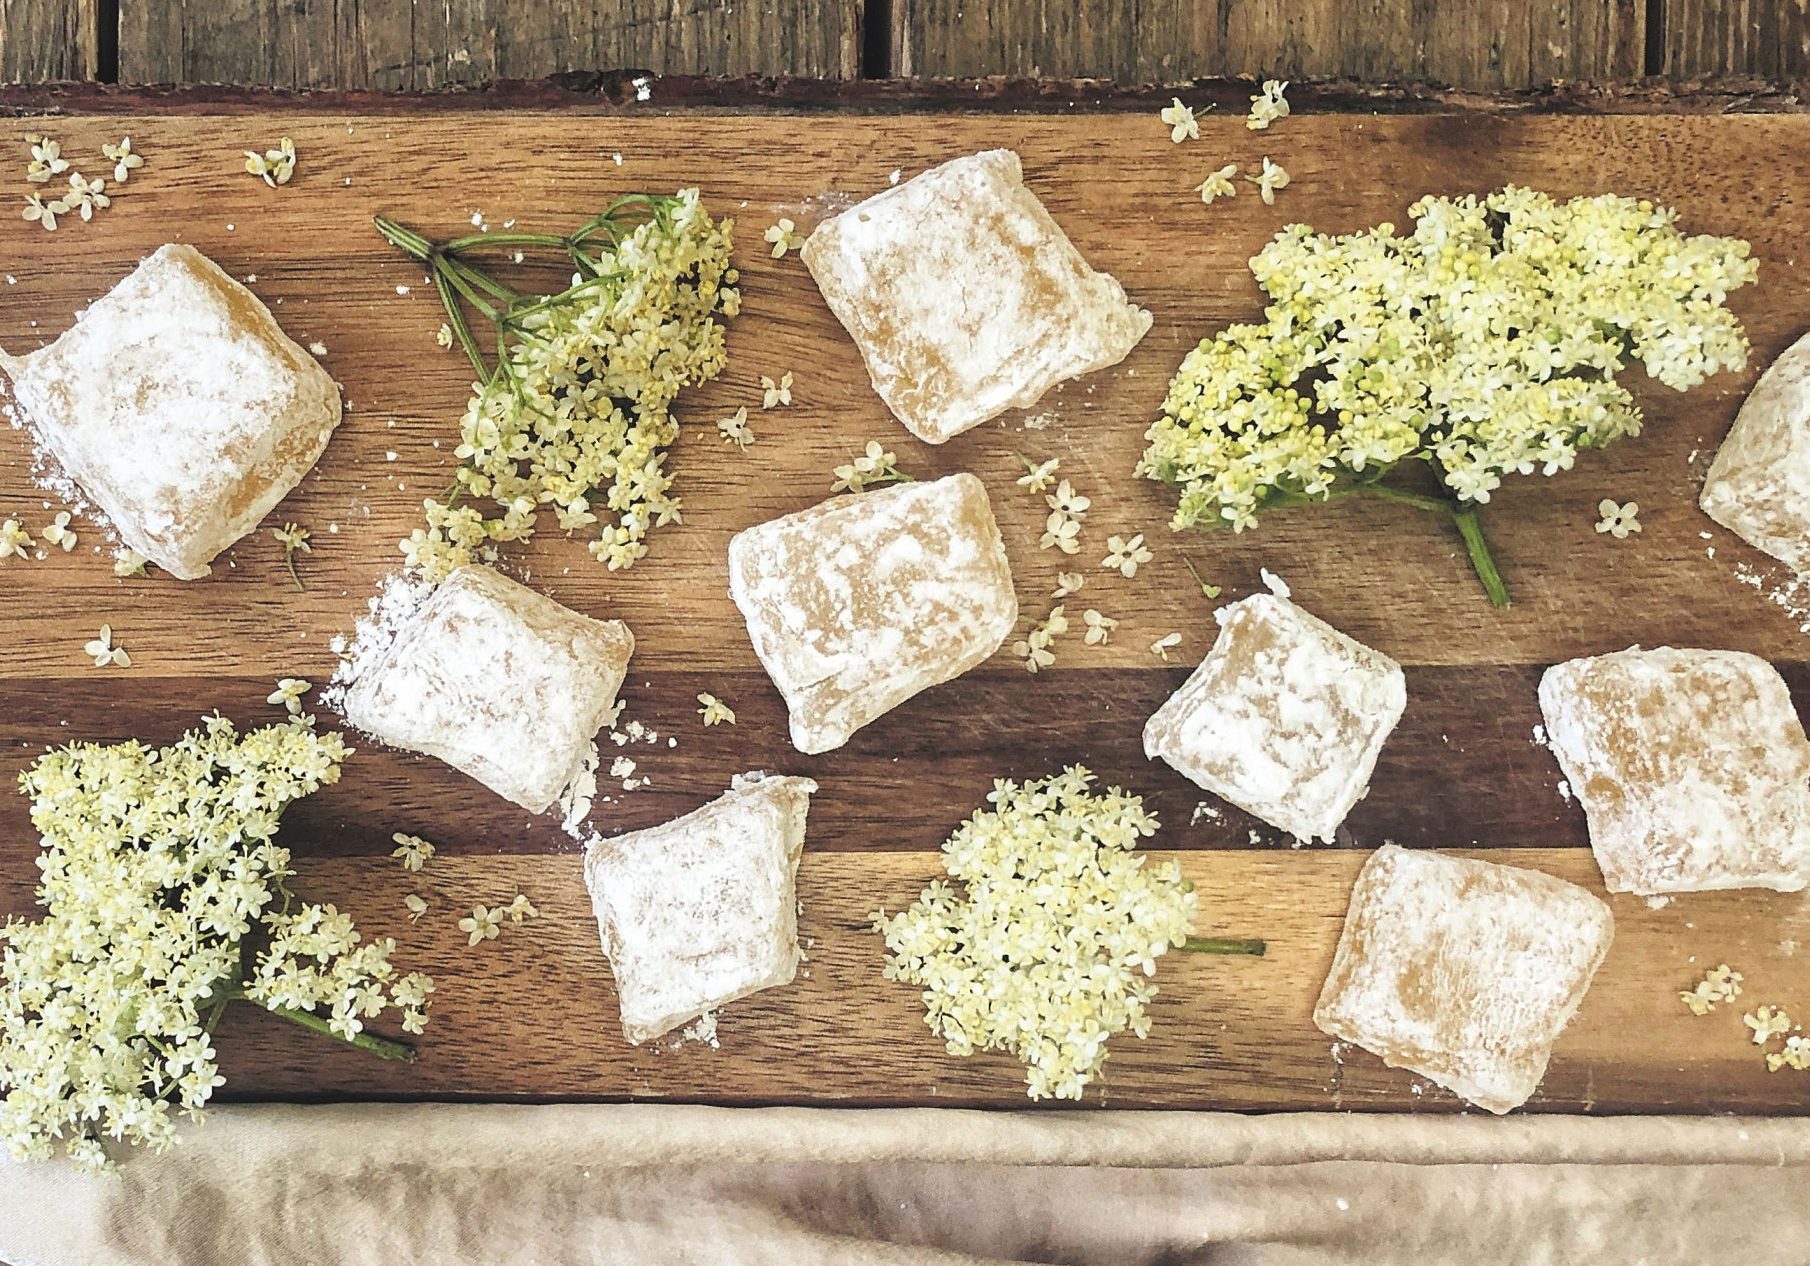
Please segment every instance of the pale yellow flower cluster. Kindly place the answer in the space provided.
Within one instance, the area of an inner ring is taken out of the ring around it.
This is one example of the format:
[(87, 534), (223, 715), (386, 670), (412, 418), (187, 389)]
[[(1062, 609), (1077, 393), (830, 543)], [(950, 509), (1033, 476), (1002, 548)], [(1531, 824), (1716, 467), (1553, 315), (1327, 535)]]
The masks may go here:
[(1507, 474), (1566, 470), (1579, 452), (1639, 431), (1640, 412), (1614, 376), (1632, 362), (1679, 391), (1745, 362), (1748, 343), (1724, 299), (1757, 275), (1745, 241), (1680, 233), (1674, 212), (1647, 202), (1607, 195), (1561, 201), (1512, 185), (1485, 198), (1426, 198), (1412, 206), (1413, 232), (1403, 237), (1389, 223), (1356, 235), (1330, 236), (1292, 225), (1251, 261), (1252, 272), (1271, 300), (1260, 323), (1234, 325), (1190, 352), (1171, 385), (1161, 418), (1150, 430), (1140, 472), (1180, 488), (1175, 527), (1213, 523), (1250, 528), (1264, 507), (1321, 499), (1373, 481), (1405, 458), (1426, 461), (1459, 502), (1486, 502)]
[[(503, 363), (486, 383), (478, 385), (462, 422), (461, 465), (451, 497), (424, 502), (428, 524), (401, 544), (410, 568), (436, 581), (466, 562), (494, 559), (496, 542), (528, 539), (540, 508), (551, 507), (560, 527), (571, 533), (603, 521), (589, 551), (613, 570), (628, 567), (646, 554), (650, 529), (678, 521), (680, 508), (664, 468), (666, 452), (679, 433), (670, 407), (681, 388), (713, 378), (725, 364), (723, 318), (739, 312), (738, 274), (730, 265), (732, 221), (712, 221), (692, 189), (677, 196), (647, 199), (648, 218), (595, 259), (595, 275), (546, 300), (513, 309), (507, 319), (512, 339)], [(477, 507), (486, 503), (497, 508), (493, 518)]]
[[(285, 806), (335, 780), (348, 750), (338, 735), (318, 734), (296, 721), (240, 735), (217, 715), (170, 747), (80, 744), (47, 753), (20, 777), (42, 842), (39, 922), (9, 921), (0, 931), (0, 1135), (17, 1158), (47, 1157), (58, 1143), (84, 1168), (104, 1167), (106, 1139), (164, 1148), (175, 1142), (177, 1116), (195, 1120), (221, 1081), (210, 1036), (224, 1007), (236, 998), (313, 1013), (343, 1036), (390, 1004), (417, 1028), (431, 981), (393, 973), (388, 940), (361, 946), (349, 920), (327, 906), (288, 907), (289, 853), (272, 839)], [(245, 960), (245, 945), (256, 927), (271, 938), (254, 963)]]
[(1137, 798), (1112, 787), (1099, 795), (1089, 791), (1094, 776), (1078, 765), (1050, 778), (1022, 783), (1000, 780), (988, 798), (994, 808), (974, 814), (943, 845), (945, 869), (957, 886), (933, 880), (910, 910), (874, 918), (891, 954), (884, 975), (923, 988), (927, 1022), (956, 1056), (987, 1048), (1009, 1052), (1025, 1063), (1030, 1098), (1077, 1098), (1102, 1069), (1110, 1036), (1126, 1029), (1145, 1037), (1155, 960), (1188, 938), (1196, 898), (1174, 863), (1148, 864), (1136, 846), (1159, 826)]

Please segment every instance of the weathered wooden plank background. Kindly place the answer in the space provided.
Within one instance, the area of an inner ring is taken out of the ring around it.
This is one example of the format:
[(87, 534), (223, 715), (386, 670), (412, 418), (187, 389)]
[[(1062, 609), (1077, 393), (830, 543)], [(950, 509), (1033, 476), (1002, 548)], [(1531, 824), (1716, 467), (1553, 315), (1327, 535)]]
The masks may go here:
[[(1455, 1101), (1354, 1051), (1338, 1062), (1308, 1019), (1361, 851), (1388, 839), (1419, 847), (1477, 849), (1598, 886), (1580, 810), (1560, 797), (1552, 757), (1531, 742), (1542, 665), (1640, 642), (1744, 648), (1777, 662), (1810, 716), (1810, 640), (1741, 575), (1777, 572), (1695, 509), (1701, 471), (1760, 367), (1802, 333), (1810, 119), (1799, 116), (1297, 116), (1256, 138), (1234, 117), (1208, 116), (1200, 141), (1177, 147), (1149, 114), (1081, 118), (452, 112), (424, 109), (370, 118), (289, 110), (11, 119), (1, 144), (46, 130), (81, 164), (125, 131), (148, 159), (102, 217), (51, 232), (0, 218), (0, 347), (29, 350), (164, 240), (188, 240), (254, 286), (292, 336), (321, 343), (351, 410), (317, 469), (273, 515), (315, 531), (298, 593), (267, 534), (245, 540), (203, 582), (116, 581), (90, 524), (76, 553), (0, 564), (0, 781), (49, 743), (172, 736), (211, 707), (254, 723), (277, 676), (327, 677), (332, 636), (350, 627), (418, 516), (422, 493), (444, 487), (470, 368), (432, 341), (441, 316), (421, 273), (377, 239), (368, 217), (383, 210), (443, 235), (469, 231), (472, 216), (544, 230), (575, 223), (619, 193), (700, 183), (711, 207), (735, 214), (747, 297), (723, 378), (681, 401), (687, 428), (673, 460), (686, 517), (629, 573), (609, 573), (552, 530), (521, 558), (533, 584), (581, 611), (626, 619), (638, 638), (625, 707), (663, 738), (629, 750), (653, 785), (596, 806), (601, 830), (645, 827), (695, 807), (751, 767), (817, 778), (801, 892), (810, 977), (726, 1010), (721, 1051), (626, 1047), (569, 839), (438, 763), (362, 745), (341, 784), (299, 804), (284, 822), (310, 894), (340, 902), (442, 984), (421, 1063), (383, 1068), (253, 1015), (236, 1019), (221, 1041), (233, 1094), (522, 1095), (1015, 1105), (1023, 1092), (1008, 1060), (950, 1060), (923, 1027), (912, 990), (884, 982), (868, 912), (904, 901), (939, 870), (935, 848), (1000, 775), (1037, 776), (1075, 759), (1148, 796), (1203, 894), (1203, 929), (1272, 938), (1265, 961), (1166, 960), (1153, 1038), (1117, 1044), (1107, 1102), (1122, 1105), (1454, 1107)], [(1752, 366), (1682, 395), (1636, 382), (1649, 430), (1552, 480), (1511, 480), (1485, 516), (1517, 601), (1507, 613), (1488, 608), (1441, 521), (1373, 501), (1275, 515), (1249, 536), (1169, 534), (1170, 495), (1130, 473), (1170, 373), (1194, 340), (1258, 309), (1246, 259), (1286, 221), (1345, 231), (1400, 216), (1421, 191), (1485, 190), (1514, 179), (1562, 194), (1612, 189), (1676, 204), (1690, 230), (1745, 236), (1762, 262), (1762, 283), (1733, 297), (1757, 350)], [(860, 360), (796, 258), (769, 259), (760, 230), (821, 191), (870, 192), (950, 157), (999, 144), (1019, 150), (1033, 186), (1086, 254), (1156, 314), (1154, 329), (1124, 364), (1053, 393), (1035, 408), (933, 448), (913, 442), (873, 395)], [(800, 757), (726, 590), (725, 546), (733, 531), (826, 496), (831, 466), (882, 438), (918, 476), (971, 469), (990, 487), (1027, 617), (1042, 616), (1058, 568), (1087, 572), (1071, 614), (1093, 605), (1122, 622), (1105, 648), (1063, 638), (1057, 667), (1032, 679), (1008, 654), (894, 711), (832, 755)], [(1205, 651), (1214, 629), (1183, 558), (1236, 599), (1258, 587), (1260, 565), (1284, 575), (1305, 607), (1405, 663), (1410, 705), (1337, 849), (1296, 850), (1238, 811), (1190, 822), (1200, 792), (1140, 752), (1141, 723)], [(1810, 899), (1751, 892), (1687, 897), (1662, 910), (1618, 898), (1616, 947), (1536, 1104), (1540, 1109), (1810, 1111), (1803, 1078), (1765, 1073), (1735, 1013), (1689, 1018), (1673, 994), (1718, 960), (1749, 973), (1750, 999), (1810, 1012), (1799, 946), (1810, 940)], [(1057, 457), (1094, 503), (1077, 560), (1037, 549), (1042, 502), (1014, 485), (1019, 454)], [(1268, 153), (1295, 176), (1273, 208), (1248, 195), (1205, 209), (1191, 191), (1205, 168)], [(0, 913), (28, 911), (34, 846), (22, 798), (0, 793)], [(545, 912), (539, 922), (471, 952), (454, 926), (463, 906), (506, 902), (519, 887)], [(0, 428), (0, 517), (49, 518), (24, 437)], [(710, 425), (787, 369), (797, 373), (792, 409), (752, 412), (758, 442), (744, 454), (722, 446)], [(302, 156), (294, 183), (275, 191), (242, 173), (237, 154), (287, 134)], [(1132, 580), (1098, 570), (1107, 534), (1146, 531), (1158, 556)], [(1645, 532), (1620, 543), (1593, 531), (1601, 497), (1639, 501)], [(395, 830), (425, 834), (444, 851), (420, 878), (387, 858)], [(80, 651), (104, 619), (135, 658), (131, 670), (96, 670)], [(737, 708), (736, 726), (702, 729), (693, 696), (707, 689)], [(1185, 639), (1168, 665), (1146, 648), (1172, 629)], [(433, 908), (411, 925), (400, 903), (415, 889)]]
[(1372, 82), (1428, 82), (1479, 90), (1522, 90), (1559, 80), (1616, 83), (1653, 75), (1686, 82), (1708, 77), (1799, 78), (1810, 68), (1810, 23), (1799, 0), (1442, 0), (1436, 3), (1381, 0), (1097, 0), (1080, 4), (1047, 0), (639, 0), (258, 0), (0, 0), (0, 78), (6, 81), (95, 80), (129, 83), (220, 83), (290, 87), (421, 90), (576, 70), (638, 68), (671, 75), (761, 74), (835, 79), (934, 76), (1092, 77), (1154, 84), (1217, 75), (1347, 76)]

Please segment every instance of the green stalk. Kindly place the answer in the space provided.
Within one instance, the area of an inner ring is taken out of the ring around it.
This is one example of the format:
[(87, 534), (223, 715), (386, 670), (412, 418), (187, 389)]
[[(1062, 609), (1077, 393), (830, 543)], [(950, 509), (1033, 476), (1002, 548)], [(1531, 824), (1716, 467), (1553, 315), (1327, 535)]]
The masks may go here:
[(1410, 492), (1377, 482), (1350, 485), (1352, 490), (1362, 494), (1449, 516), (1460, 534), (1470, 562), (1491, 603), (1499, 609), (1510, 606), (1510, 596), (1483, 534), (1477, 506), (1473, 503)]
[(1494, 561), (1483, 533), (1477, 509), (1473, 504), (1468, 507), (1451, 509), (1452, 517), (1464, 542), (1469, 559), (1492, 604), (1499, 608), (1507, 608), (1510, 604), (1510, 597), (1505, 583)]
[(1232, 938), (1188, 937), (1179, 948), (1185, 952), (1220, 955), (1264, 956), (1268, 946), (1264, 940), (1256, 938)]
[(414, 1048), (406, 1043), (381, 1037), (364, 1030), (349, 1038), (333, 1030), (328, 1021), (312, 1013), (292, 1008), (266, 1007), (271, 1014), (308, 1030), (343, 1042), (387, 1061), (411, 1062), (417, 1057)]

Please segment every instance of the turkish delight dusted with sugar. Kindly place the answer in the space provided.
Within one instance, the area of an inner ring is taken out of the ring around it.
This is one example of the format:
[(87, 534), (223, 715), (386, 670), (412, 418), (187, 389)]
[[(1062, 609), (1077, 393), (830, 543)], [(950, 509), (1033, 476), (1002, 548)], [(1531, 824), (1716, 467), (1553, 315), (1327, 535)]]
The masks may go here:
[(819, 753), (842, 746), (855, 731), (927, 688), (963, 674), (995, 652), (1017, 622), (1017, 605), (1004, 546), (983, 484), (971, 474), (960, 473), (930, 482), (911, 482), (838, 498), (740, 532), (729, 544), (730, 586), (758, 656), (788, 704), (792, 742), (803, 753)]
[(1810, 745), (1782, 677), (1768, 662), (1748, 653), (1662, 647), (1574, 660), (1549, 668), (1540, 683), (1539, 696), (1550, 746), (1586, 813), (1592, 846), (1609, 890), (1649, 895), (1744, 887), (1797, 891), (1810, 884)]
[(585, 879), (619, 995), (622, 1030), (637, 1045), (755, 992), (793, 981), (799, 959), (795, 886), (810, 796), (817, 788), (811, 779), (753, 773), (736, 777), (729, 792), (692, 813), (658, 826), (588, 843), (584, 867)]
[(1394, 660), (1354, 640), (1275, 593), (1259, 593), (1215, 612), (1221, 629), (1208, 655), (1174, 695), (1150, 719), (1143, 734), (1146, 756), (1163, 760), (1198, 785), (1301, 840), (1330, 840), (1353, 806), (1365, 793), (1381, 747), (1405, 710), (1405, 676)]
[(270, 312), (254, 295), (190, 245), (162, 246), (87, 310), (53, 343), (20, 357), (0, 356), (0, 366), (10, 377), (21, 418), (85, 496), (108, 517), (124, 544), (180, 579), (207, 576), (211, 559), (252, 530), (315, 464), (342, 415), (339, 390), (322, 366), (280, 330)]
[(579, 614), (485, 566), (465, 566), (454, 571), (415, 607), (392, 612), (383, 628), (363, 630), (352, 654), (341, 708), (348, 722), (389, 745), (439, 758), (534, 814), (546, 811), (594, 760), (594, 736), (618, 711), (617, 696), (635, 643), (626, 625)]
[(1330, 972), (1314, 1010), (1314, 1023), (1333, 1038), (1354, 1043), (1381, 1057), (1386, 1064), (1418, 1073), (1492, 1113), (1503, 1114), (1525, 1103), (1543, 1079), (1555, 1042), (1575, 1014), (1613, 939), (1613, 916), (1604, 902), (1578, 886), (1536, 871), (1385, 845), (1368, 858), (1356, 881)]
[(1115, 278), (1093, 270), (1023, 180), (1020, 159), (1004, 148), (949, 161), (819, 224), (799, 252), (829, 306), (859, 347), (876, 392), (916, 437), (937, 445), (1011, 408), (1031, 406), (1057, 383), (1116, 364), (1138, 343), (1151, 326), (1151, 314), (1130, 303)]
[(1744, 402), (1707, 475), (1699, 504), (1712, 519), (1801, 575), (1810, 574), (1810, 337), (1807, 333), (1769, 367)]

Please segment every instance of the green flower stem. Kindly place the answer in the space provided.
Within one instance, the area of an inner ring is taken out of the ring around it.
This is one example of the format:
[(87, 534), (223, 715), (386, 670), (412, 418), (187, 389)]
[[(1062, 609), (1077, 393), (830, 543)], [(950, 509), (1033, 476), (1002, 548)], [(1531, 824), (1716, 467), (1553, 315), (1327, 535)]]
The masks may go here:
[(1494, 561), (1483, 533), (1478, 513), (1475, 506), (1451, 509), (1452, 517), (1464, 541), (1469, 559), (1492, 604), (1499, 608), (1507, 608), (1510, 604), (1510, 597), (1505, 583)]
[(1366, 495), (1450, 516), (1464, 543), (1469, 560), (1491, 603), (1500, 609), (1510, 606), (1510, 597), (1505, 583), (1495, 563), (1482, 529), (1477, 506), (1473, 503), (1409, 492), (1380, 483), (1367, 483), (1354, 486), (1353, 490)]
[(328, 1021), (309, 1012), (291, 1008), (263, 1007), (271, 1014), (311, 1031), (343, 1042), (387, 1061), (412, 1062), (416, 1057), (416, 1051), (409, 1044), (381, 1037), (364, 1030), (349, 1038), (333, 1030)]
[(1268, 944), (1259, 938), (1234, 938), (1188, 937), (1179, 948), (1185, 952), (1220, 955), (1265, 956)]

